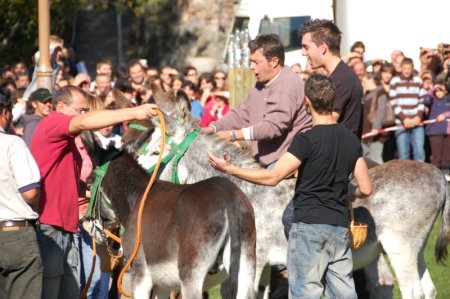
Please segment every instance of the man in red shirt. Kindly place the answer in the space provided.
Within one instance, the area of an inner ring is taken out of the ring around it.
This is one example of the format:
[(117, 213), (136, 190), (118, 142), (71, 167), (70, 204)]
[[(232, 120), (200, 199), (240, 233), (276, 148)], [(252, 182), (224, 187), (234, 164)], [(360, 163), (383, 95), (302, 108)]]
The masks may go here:
[(83, 90), (74, 86), (66, 86), (57, 92), (53, 100), (55, 111), (41, 121), (37, 126), (31, 142), (31, 151), (38, 165), (41, 176), (41, 194), (39, 211), (41, 225), (38, 231), (38, 239), (44, 265), (44, 271), (43, 298), (79, 298), (79, 287), (77, 270), (78, 260), (77, 247), (74, 243), (74, 236), (77, 232), (78, 222), (78, 187), (81, 165), (81, 159), (75, 144), (75, 137), (84, 130), (95, 130), (115, 124), (135, 119), (145, 119), (155, 115), (157, 106), (153, 104), (148, 104), (137, 107), (117, 110), (89, 111), (88, 94)]

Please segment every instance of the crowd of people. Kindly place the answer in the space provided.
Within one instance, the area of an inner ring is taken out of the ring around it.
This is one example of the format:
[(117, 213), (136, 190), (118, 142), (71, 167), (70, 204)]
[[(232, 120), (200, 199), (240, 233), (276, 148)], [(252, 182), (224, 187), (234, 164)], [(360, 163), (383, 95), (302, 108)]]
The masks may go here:
[[(448, 180), (450, 180), (450, 141), (448, 136), (450, 132), (450, 123), (445, 121), (448, 117), (450, 108), (450, 98), (448, 94), (450, 89), (450, 44), (440, 44), (436, 49), (424, 48), (418, 49), (420, 53), (420, 64), (417, 68), (411, 58), (405, 56), (401, 50), (393, 50), (391, 56), (391, 61), (379, 59), (368, 60), (364, 55), (366, 46), (359, 40), (352, 45), (350, 54), (343, 59), (357, 76), (363, 87), (364, 117), (362, 133), (364, 137), (362, 141), (365, 157), (369, 158), (375, 162), (381, 164), (395, 158), (427, 161), (440, 168)], [(292, 71), (305, 80), (313, 73), (310, 63), (305, 70), (298, 63), (291, 66)], [(394, 132), (383, 132), (384, 128), (398, 126)], [(313, 71), (327, 74), (327, 69)]]
[[(319, 266), (324, 272), (331, 262), (300, 250), (311, 239), (300, 233), (327, 229), (329, 240), (336, 234), (343, 235), (347, 226), (348, 211), (344, 199), (347, 192), (347, 177), (353, 172), (358, 182), (357, 195), (364, 197), (372, 192), (363, 156), (379, 164), (395, 158), (416, 160), (432, 162), (450, 180), (450, 116), (450, 45), (440, 45), (437, 50), (420, 48), (420, 65), (415, 69), (414, 62), (399, 50), (392, 51), (391, 61), (366, 59), (364, 42), (355, 42), (348, 57), (340, 57), (340, 31), (333, 22), (325, 20), (310, 20), (300, 30), (302, 37), (302, 55), (306, 56), (308, 63), (305, 69), (300, 64), (284, 65), (284, 47), (276, 34), (260, 35), (250, 42), (250, 66), (258, 82), (237, 108), (230, 108), (227, 72), (219, 70), (199, 74), (193, 65), (180, 70), (168, 65), (157, 68), (148, 65), (146, 59), (137, 59), (116, 68), (109, 59), (98, 61), (93, 79), (75, 63), (75, 52), (56, 36), (50, 37), (51, 62), (54, 69), (54, 89), (35, 88), (36, 80), (35, 67), (39, 61), (39, 53), (35, 54), (32, 66), (18, 61), (2, 67), (0, 75), (0, 153), (2, 160), (0, 186), (6, 193), (0, 197), (0, 240), (10, 239), (11, 247), (0, 247), (2, 251), (17, 252), (26, 236), (31, 241), (28, 255), (35, 258), (27, 264), (19, 263), (16, 267), (27, 270), (27, 276), (10, 270), (0, 273), (0, 298), (23, 298), (22, 294), (43, 294), (43, 298), (78, 298), (91, 268), (87, 256), (92, 253), (92, 244), (79, 221), (84, 215), (89, 198), (86, 179), (95, 166), (80, 137), (81, 131), (90, 130), (101, 148), (121, 147), (121, 136), (126, 128), (123, 123), (132, 119), (145, 119), (156, 115), (152, 94), (155, 87), (172, 94), (184, 93), (190, 101), (192, 117), (205, 132), (214, 132), (229, 141), (251, 141), (253, 157), (265, 168), (259, 173), (234, 168), (231, 161), (210, 155), (211, 164), (218, 169), (257, 183), (274, 184), (299, 168), (299, 178), (296, 195), (285, 211), (283, 222), (294, 251), (322, 261)], [(335, 277), (326, 277), (330, 287), (338, 280), (346, 283), (331, 290), (333, 295), (342, 294), (352, 297), (355, 293), (351, 272), (351, 255), (347, 237), (337, 250), (343, 257), (344, 270)], [(108, 298), (109, 277), (98, 268), (87, 298)], [(293, 297), (323, 292), (298, 283), (293, 275), (290, 284)], [(295, 254), (289, 256), (288, 273), (305, 273), (307, 265), (300, 263)], [(132, 108), (120, 109), (114, 96), (114, 89), (121, 91)], [(335, 180), (339, 176), (339, 188), (323, 191), (323, 185)], [(314, 192), (331, 200), (315, 204)], [(394, 133), (384, 133), (383, 128), (398, 126)], [(316, 204), (324, 213), (308, 213)], [(2, 270), (10, 257), (4, 255), (0, 261)], [(320, 275), (308, 278), (313, 283), (321, 279)], [(330, 144), (326, 148), (316, 147), (318, 143)], [(342, 174), (333, 170), (337, 164)], [(423, 120), (434, 120), (425, 126)]]

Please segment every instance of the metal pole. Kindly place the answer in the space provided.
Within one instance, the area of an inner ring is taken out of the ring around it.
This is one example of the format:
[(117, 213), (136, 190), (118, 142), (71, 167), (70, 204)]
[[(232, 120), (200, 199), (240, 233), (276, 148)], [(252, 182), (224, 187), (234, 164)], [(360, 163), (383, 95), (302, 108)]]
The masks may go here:
[(37, 82), (38, 88), (46, 88), (52, 91), (52, 67), (50, 61), (49, 39), (50, 31), (50, 25), (49, 0), (38, 0), (38, 13), (39, 35), (39, 60), (37, 72)]
[(121, 13), (117, 13), (116, 15), (117, 33), (117, 66), (119, 66), (122, 64), (123, 60), (123, 48), (122, 29), (122, 17)]

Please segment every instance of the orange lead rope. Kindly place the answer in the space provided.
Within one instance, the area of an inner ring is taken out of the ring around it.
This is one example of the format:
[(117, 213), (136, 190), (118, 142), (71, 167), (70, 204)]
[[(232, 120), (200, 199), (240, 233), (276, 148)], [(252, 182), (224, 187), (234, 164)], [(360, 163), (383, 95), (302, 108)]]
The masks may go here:
[(158, 109), (157, 112), (161, 125), (161, 141), (159, 158), (148, 184), (146, 189), (142, 197), (141, 202), (139, 208), (137, 221), (136, 232), (136, 240), (135, 245), (133, 251), (126, 264), (122, 270), (119, 276), (117, 284), (119, 290), (121, 294), (127, 297), (131, 298), (130, 294), (125, 292), (122, 288), (122, 280), (124, 275), (126, 271), (134, 260), (138, 252), (141, 240), (141, 222), (143, 210), (149, 192), (155, 180), (161, 163), (165, 145), (165, 125), (163, 115)]
[(92, 242), (93, 258), (91, 267), (91, 271), (87, 281), (80, 295), (80, 299), (85, 299), (87, 295), (88, 290), (92, 281), (93, 274), (95, 270), (96, 256), (96, 241), (94, 237), (92, 237)]

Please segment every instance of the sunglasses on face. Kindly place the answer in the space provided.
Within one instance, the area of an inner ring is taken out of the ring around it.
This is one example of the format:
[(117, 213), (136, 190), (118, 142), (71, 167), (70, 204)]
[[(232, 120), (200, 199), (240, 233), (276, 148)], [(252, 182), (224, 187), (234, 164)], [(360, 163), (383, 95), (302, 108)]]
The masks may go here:
[(225, 80), (225, 77), (219, 76), (213, 78), (216, 80)]

